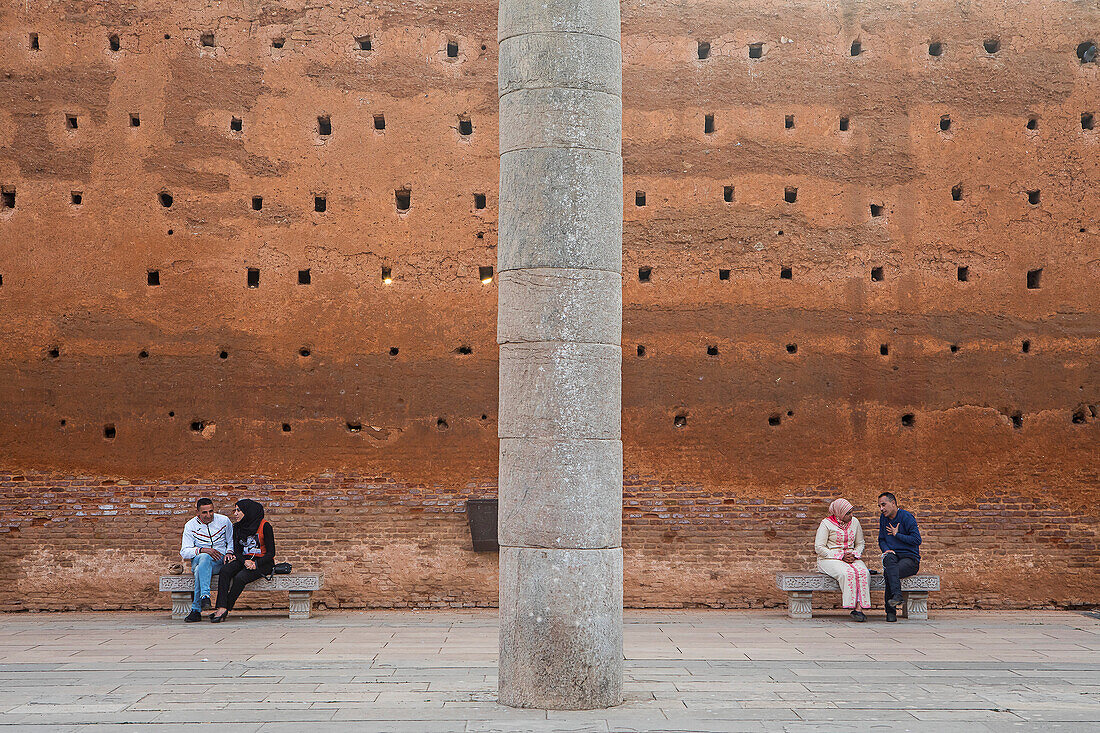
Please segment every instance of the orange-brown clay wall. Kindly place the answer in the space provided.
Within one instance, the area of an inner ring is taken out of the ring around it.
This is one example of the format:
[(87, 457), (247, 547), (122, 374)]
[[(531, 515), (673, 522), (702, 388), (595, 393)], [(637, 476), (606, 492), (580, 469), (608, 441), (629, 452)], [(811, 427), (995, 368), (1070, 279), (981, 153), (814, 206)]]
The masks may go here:
[[(0, 14), (0, 609), (166, 607), (154, 579), (176, 561), (180, 530), (199, 495), (262, 500), (275, 524), (280, 558), (326, 573), (327, 607), (494, 605), (497, 557), (471, 551), (463, 501), (496, 493), (495, 284), (481, 268), (495, 265), (497, 168), (495, 4), (489, 2), (330, 4), (5, 2)], [(831, 497), (850, 497), (873, 539), (877, 492), (893, 489), (922, 522), (925, 570), (944, 576), (938, 605), (1022, 606), (1100, 603), (1100, 223), (1100, 134), (1083, 115), (1100, 114), (1098, 64), (1079, 62), (1078, 43), (1100, 40), (1100, 10), (1091, 2), (743, 2), (692, 1), (624, 4), (624, 387), (626, 603), (637, 606), (777, 604), (773, 572), (812, 567), (812, 534)]]

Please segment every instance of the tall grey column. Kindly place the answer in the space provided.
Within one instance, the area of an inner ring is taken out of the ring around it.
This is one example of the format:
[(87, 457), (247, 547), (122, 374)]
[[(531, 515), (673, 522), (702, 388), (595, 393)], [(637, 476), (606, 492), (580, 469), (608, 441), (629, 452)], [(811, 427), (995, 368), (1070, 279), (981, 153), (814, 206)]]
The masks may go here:
[(500, 372), (499, 379), (500, 702), (511, 706), (587, 710), (622, 703), (622, 561), (621, 322), (622, 206), (620, 14), (618, 0), (501, 0), (499, 8), (500, 214), (498, 260)]

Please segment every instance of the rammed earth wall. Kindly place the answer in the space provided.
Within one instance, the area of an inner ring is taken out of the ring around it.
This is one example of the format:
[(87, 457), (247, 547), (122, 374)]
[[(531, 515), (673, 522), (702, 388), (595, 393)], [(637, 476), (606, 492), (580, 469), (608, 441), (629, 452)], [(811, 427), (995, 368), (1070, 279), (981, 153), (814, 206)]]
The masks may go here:
[[(496, 494), (496, 316), (497, 108), (496, 3), (330, 5), (136, 2), (125, 6), (7, 2), (0, 20), (0, 609), (165, 608), (154, 579), (177, 561), (179, 533), (198, 495), (212, 495), (222, 510), (243, 495), (267, 504), (283, 559), (327, 575), (321, 603), (344, 607), (494, 605), (497, 556), (472, 552), (463, 501)], [(632, 606), (779, 604), (773, 572), (810, 568), (814, 527), (835, 494), (847, 495), (873, 538), (877, 492), (892, 489), (923, 523), (925, 569), (945, 577), (934, 604), (1019, 607), (1100, 603), (1100, 278), (1098, 64), (1079, 58), (1100, 35), (1100, 10), (1085, 3), (691, 3), (623, 4), (624, 104), (623, 400), (625, 601)]]

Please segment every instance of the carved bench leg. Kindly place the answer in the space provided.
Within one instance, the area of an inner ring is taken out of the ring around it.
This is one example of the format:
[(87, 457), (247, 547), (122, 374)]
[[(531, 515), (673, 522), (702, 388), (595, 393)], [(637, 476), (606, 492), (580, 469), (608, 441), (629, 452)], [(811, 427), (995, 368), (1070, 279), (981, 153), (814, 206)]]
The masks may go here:
[(289, 591), (289, 619), (309, 619), (311, 614), (312, 591)]
[(904, 594), (905, 598), (905, 608), (906, 612), (904, 617), (908, 619), (927, 620), (928, 616), (928, 593), (925, 591), (911, 591)]
[(808, 591), (788, 591), (788, 615), (790, 618), (803, 619), (808, 619), (812, 618), (812, 592)]
[(193, 600), (193, 592), (189, 591), (171, 591), (172, 609), (172, 619), (179, 620), (188, 615), (191, 609)]

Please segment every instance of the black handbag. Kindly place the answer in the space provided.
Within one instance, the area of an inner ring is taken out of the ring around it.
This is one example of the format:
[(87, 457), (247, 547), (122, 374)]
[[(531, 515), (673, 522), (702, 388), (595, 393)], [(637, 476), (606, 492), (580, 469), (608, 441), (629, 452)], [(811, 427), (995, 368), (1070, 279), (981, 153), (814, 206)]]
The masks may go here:
[(281, 562), (283, 563), (278, 563), (273, 566), (273, 574), (277, 574), (284, 575), (292, 573), (292, 567), (291, 563), (287, 562)]

